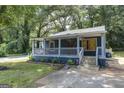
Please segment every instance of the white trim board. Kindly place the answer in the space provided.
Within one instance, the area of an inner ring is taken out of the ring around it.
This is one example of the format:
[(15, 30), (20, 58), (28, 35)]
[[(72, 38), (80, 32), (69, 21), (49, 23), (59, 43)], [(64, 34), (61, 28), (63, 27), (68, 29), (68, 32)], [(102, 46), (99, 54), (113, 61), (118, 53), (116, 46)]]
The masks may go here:
[(34, 54), (33, 56), (37, 56), (50, 57), (62, 57), (71, 58), (69, 57), (74, 58), (79, 58), (78, 55), (69, 55), (71, 56), (67, 55), (59, 55), (61, 56), (57, 55), (38, 55)]

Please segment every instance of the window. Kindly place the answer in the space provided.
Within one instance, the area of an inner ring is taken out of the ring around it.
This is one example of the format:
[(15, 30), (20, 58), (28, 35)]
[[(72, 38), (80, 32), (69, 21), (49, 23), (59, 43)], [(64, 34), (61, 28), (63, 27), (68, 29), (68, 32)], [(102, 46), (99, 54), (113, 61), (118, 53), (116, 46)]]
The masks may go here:
[(70, 38), (68, 39), (62, 39), (61, 42), (61, 47), (66, 48), (64, 47), (68, 48), (72, 48), (77, 47), (77, 39), (75, 38)]
[(54, 41), (50, 41), (49, 44), (49, 48), (55, 48), (55, 42)]

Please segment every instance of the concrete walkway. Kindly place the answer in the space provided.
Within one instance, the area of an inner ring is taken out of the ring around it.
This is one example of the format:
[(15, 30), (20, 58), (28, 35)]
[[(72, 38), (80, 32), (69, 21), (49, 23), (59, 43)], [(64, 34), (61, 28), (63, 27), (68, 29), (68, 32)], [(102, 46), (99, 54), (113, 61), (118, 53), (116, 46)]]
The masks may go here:
[(124, 88), (124, 69), (120, 69), (112, 67), (105, 70), (99, 71), (97, 70), (99, 69), (93, 69), (95, 68), (91, 69), (90, 67), (90, 69), (82, 67), (80, 69), (74, 68), (68, 69), (70, 70), (65, 70), (63, 69), (61, 70), (48, 75), (48, 76), (45, 77), (36, 81), (36, 87), (43, 88), (116, 88), (120, 87)]
[(119, 64), (123, 64), (124, 66), (124, 57), (115, 57), (113, 58), (117, 59)]
[(27, 55), (23, 55), (25, 56), (17, 56), (5, 57), (0, 57), (0, 63), (15, 62), (19, 62), (26, 61), (29, 59)]

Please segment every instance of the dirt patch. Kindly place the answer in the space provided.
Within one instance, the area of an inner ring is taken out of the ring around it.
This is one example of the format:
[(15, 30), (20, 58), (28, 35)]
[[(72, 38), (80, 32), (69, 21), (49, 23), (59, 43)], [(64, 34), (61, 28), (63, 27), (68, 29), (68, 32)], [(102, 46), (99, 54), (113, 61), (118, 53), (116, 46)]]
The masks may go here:
[(118, 72), (119, 73), (124, 72), (124, 69), (115, 67), (109, 67), (108, 70), (114, 72)]

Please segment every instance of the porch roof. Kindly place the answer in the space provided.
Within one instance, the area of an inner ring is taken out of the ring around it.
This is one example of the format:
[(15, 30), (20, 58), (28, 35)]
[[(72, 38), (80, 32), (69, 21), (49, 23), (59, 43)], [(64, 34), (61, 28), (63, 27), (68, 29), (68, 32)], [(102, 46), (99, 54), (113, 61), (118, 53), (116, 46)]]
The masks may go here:
[(99, 36), (103, 33), (104, 33), (108, 32), (105, 30), (105, 26), (100, 26), (96, 27), (88, 28), (83, 29), (71, 30), (61, 32), (55, 33), (50, 35), (49, 37), (62, 37), (75, 36)]
[(68, 37), (72, 37), (81, 36), (88, 37), (97, 36), (101, 36), (102, 33), (106, 33), (108, 31), (105, 30), (105, 26), (100, 26), (96, 27), (82, 29), (70, 30), (65, 31), (52, 34), (51, 34), (46, 38), (34, 38), (31, 40), (41, 40), (42, 41), (44, 39), (51, 38), (55, 38)]

